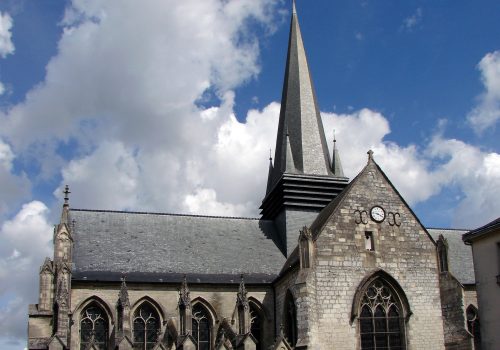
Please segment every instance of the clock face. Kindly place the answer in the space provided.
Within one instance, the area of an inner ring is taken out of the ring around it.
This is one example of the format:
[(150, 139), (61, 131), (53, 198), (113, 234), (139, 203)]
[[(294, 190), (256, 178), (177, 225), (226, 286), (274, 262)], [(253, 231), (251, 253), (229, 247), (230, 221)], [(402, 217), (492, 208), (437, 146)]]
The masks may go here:
[(384, 209), (379, 206), (375, 206), (371, 209), (370, 214), (372, 219), (377, 222), (382, 222), (385, 218), (385, 213)]

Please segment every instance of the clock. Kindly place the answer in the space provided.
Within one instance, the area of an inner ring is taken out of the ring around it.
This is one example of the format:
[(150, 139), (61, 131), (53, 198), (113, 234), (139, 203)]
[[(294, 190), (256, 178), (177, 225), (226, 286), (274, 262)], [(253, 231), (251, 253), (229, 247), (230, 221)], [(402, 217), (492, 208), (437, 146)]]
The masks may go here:
[(385, 212), (383, 208), (379, 206), (374, 206), (370, 211), (371, 218), (376, 222), (380, 223), (381, 222), (385, 219)]

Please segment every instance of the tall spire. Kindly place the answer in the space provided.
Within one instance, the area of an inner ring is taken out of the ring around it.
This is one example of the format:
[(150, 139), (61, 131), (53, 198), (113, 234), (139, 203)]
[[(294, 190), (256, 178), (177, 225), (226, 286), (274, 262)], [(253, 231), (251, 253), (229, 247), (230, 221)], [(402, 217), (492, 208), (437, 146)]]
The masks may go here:
[(296, 11), (295, 2), (293, 4), (286, 68), (275, 152), (273, 181), (277, 182), (283, 173), (332, 176), (327, 145), (313, 85), (311, 78)]
[(331, 163), (332, 169), (331, 169), (334, 175), (340, 177), (344, 177), (343, 169), (341, 163), (340, 157), (336, 144), (335, 129), (334, 131), (333, 144), (332, 159)]

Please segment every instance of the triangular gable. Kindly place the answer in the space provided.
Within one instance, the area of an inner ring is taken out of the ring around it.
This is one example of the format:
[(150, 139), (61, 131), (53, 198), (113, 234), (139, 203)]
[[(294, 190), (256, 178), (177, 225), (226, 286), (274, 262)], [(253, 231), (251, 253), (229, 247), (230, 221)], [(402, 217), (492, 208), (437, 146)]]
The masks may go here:
[(343, 191), (328, 205), (323, 209), (312, 224), (311, 229), (313, 232), (313, 237), (315, 241), (324, 226), (332, 217), (342, 205), (344, 201), (357, 186), (359, 182), (363, 181), (368, 174), (373, 171), (381, 175), (384, 180), (386, 181), (390, 188), (396, 195), (409, 212), (417, 222), (422, 230), (424, 231), (431, 242), (435, 245), (437, 244), (413, 211), (387, 176), (377, 163), (373, 160), (372, 153), (370, 150), (370, 155), (367, 164)]

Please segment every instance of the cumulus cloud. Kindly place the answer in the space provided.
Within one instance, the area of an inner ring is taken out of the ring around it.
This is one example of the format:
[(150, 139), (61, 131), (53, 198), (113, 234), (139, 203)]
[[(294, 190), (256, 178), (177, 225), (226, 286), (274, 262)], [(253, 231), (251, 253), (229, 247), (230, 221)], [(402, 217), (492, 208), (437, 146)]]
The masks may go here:
[(38, 280), (38, 267), (46, 256), (53, 256), (49, 245), (53, 230), (47, 219), (48, 209), (44, 204), (38, 201), (32, 201), (22, 206), (21, 210), (10, 220), (5, 221), (0, 228), (0, 239), (2, 243), (0, 249), (0, 336), (5, 338), (16, 339), (25, 337), (27, 318), (27, 304), (35, 302), (38, 291), (34, 288)]
[(29, 180), (25, 174), (23, 173), (17, 175), (13, 173), (13, 163), (15, 156), (11, 149), (11, 147), (0, 138), (0, 215), (0, 219), (10, 212), (10, 210), (20, 204), (20, 202), (28, 196), (30, 191), (31, 185)]
[(8, 54), (13, 54), (15, 49), (14, 45), (12, 41), (12, 34), (11, 30), (13, 25), (13, 19), (8, 13), (4, 13), (0, 12), (0, 57), (5, 58)]
[(478, 64), (478, 68), (481, 73), (481, 77), (485, 90), (478, 98), (479, 102), (468, 115), (468, 120), (477, 133), (481, 133), (490, 127), (494, 126), (500, 118), (500, 51), (495, 51), (485, 55)]
[[(453, 213), (452, 222), (458, 227), (472, 227), (481, 225), (497, 217), (500, 210), (499, 196), (500, 190), (500, 154), (493, 152), (486, 152), (476, 147), (459, 140), (445, 138), (438, 132), (427, 146), (419, 149), (416, 145), (401, 146), (384, 139), (390, 132), (389, 123), (385, 117), (379, 113), (368, 109), (364, 109), (351, 114), (322, 113), (324, 125), (327, 131), (335, 129), (337, 137), (337, 143), (346, 175), (353, 178), (367, 162), (366, 150), (371, 149), (375, 152), (375, 159), (408, 203), (412, 205), (423, 202), (438, 194), (445, 188), (456, 187), (461, 194), (454, 208), (450, 208)], [(352, 134), (355, 129), (355, 138)]]
[(462, 194), (454, 211), (453, 223), (458, 227), (475, 227), (486, 223), (497, 217), (500, 210), (500, 204), (498, 200), (500, 193), (500, 154), (493, 152), (484, 152), (478, 148), (456, 139), (446, 139), (436, 134), (429, 146), (429, 156), (435, 159), (443, 161), (435, 172), (436, 181), (442, 186), (458, 186)]

